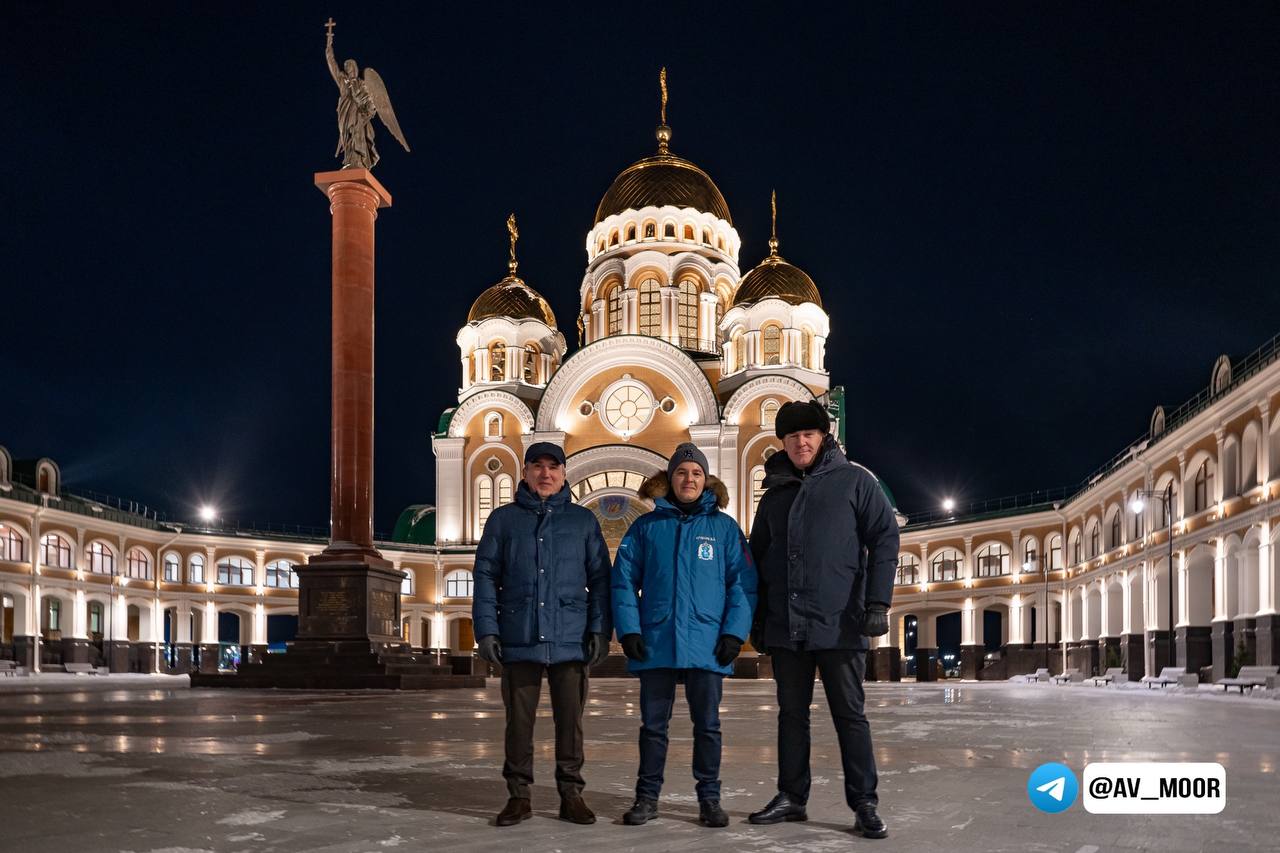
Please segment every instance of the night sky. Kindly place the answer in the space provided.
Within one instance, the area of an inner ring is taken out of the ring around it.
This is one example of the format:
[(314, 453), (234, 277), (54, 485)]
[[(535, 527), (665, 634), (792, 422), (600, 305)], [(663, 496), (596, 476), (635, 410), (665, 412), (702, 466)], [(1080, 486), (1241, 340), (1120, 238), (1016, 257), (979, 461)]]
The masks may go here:
[(323, 525), (328, 517), (329, 213), (311, 175), (334, 167), (336, 89), (324, 66), (324, 20), (337, 19), (337, 53), (381, 72), (413, 153), (405, 154), (379, 124), (380, 178), (396, 199), (378, 218), (376, 529), (388, 532), (403, 506), (434, 499), (431, 432), (460, 382), (455, 336), (473, 298), (505, 274), (507, 213), (520, 217), (520, 275), (549, 299), (573, 349), (575, 310), (595, 204), (624, 166), (655, 151), (658, 67), (668, 66), (673, 151), (707, 169), (726, 197), (743, 240), (744, 273), (767, 253), (770, 188), (778, 189), (781, 252), (816, 280), (833, 323), (826, 366), (850, 394), (850, 453), (887, 480), (905, 512), (933, 509), (945, 494), (963, 501), (1073, 484), (1145, 431), (1154, 405), (1174, 406), (1206, 385), (1216, 355), (1244, 356), (1280, 330), (1280, 6), (1269, 4), (880, 4), (876, 10), (718, 4), (522, 4), (72, 4), (7, 2), (0, 14), (1, 110), (5, 132), (0, 433), (15, 458), (52, 456), (68, 485), (140, 499), (182, 518), (208, 500), (233, 519)]

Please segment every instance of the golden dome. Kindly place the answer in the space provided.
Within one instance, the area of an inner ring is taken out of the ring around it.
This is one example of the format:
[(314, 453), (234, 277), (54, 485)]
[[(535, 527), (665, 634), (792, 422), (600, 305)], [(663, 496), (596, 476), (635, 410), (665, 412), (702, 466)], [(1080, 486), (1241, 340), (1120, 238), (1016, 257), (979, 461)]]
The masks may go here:
[(822, 308), (821, 296), (813, 280), (802, 270), (786, 261), (776, 254), (771, 254), (741, 280), (734, 299), (734, 305), (750, 304), (769, 297), (779, 298), (793, 305), (811, 302)]
[(631, 165), (617, 177), (598, 205), (595, 217), (596, 225), (609, 216), (628, 210), (670, 205), (679, 208), (691, 208), (711, 214), (732, 225), (731, 214), (723, 196), (707, 173), (689, 161), (663, 151), (658, 154), (641, 160)]
[(547, 301), (520, 278), (510, 275), (483, 292), (473, 304), (468, 315), (467, 322), (472, 323), (495, 317), (503, 317), (517, 320), (530, 319), (544, 323), (552, 329), (556, 329), (555, 317)]

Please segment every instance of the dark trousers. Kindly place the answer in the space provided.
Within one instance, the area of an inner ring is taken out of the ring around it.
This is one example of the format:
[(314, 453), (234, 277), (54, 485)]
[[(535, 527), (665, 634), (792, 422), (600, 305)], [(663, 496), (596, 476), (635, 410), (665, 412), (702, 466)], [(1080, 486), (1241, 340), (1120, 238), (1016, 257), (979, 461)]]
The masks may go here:
[(585, 784), (581, 773), (584, 757), (582, 720), (587, 690), (587, 673), (583, 663), (575, 661), (546, 666), (531, 662), (513, 662), (502, 667), (501, 690), (507, 714), (505, 736), (505, 759), (503, 774), (511, 797), (529, 798), (533, 778), (533, 733), (544, 668), (548, 676), (555, 733), (556, 784), (561, 797), (580, 795)]
[(679, 673), (684, 672), (685, 693), (694, 732), (693, 769), (698, 800), (718, 800), (720, 796), (721, 737), (719, 715), (722, 692), (723, 675), (700, 669), (680, 670), (665, 668), (640, 671), (640, 704), (642, 723), (639, 739), (640, 762), (636, 790), (636, 797), (658, 800), (664, 778), (664, 770), (668, 746), (668, 726), (672, 715)]
[(778, 789), (802, 803), (807, 802), (810, 789), (810, 709), (814, 687), (815, 668), (820, 674), (839, 742), (847, 803), (851, 809), (862, 803), (878, 804), (876, 771), (869, 725), (864, 713), (865, 652), (852, 650), (798, 651), (775, 647), (770, 649), (779, 707), (778, 722)]

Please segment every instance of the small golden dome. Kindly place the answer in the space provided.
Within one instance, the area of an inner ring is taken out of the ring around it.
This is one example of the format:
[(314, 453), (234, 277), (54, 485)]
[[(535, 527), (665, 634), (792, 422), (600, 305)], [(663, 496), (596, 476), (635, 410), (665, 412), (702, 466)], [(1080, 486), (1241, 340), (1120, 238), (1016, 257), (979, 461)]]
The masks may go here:
[(776, 254), (771, 254), (741, 280), (734, 299), (734, 305), (748, 305), (769, 297), (780, 298), (792, 305), (810, 302), (822, 307), (821, 296), (813, 280), (802, 270), (786, 261)]
[(628, 210), (670, 205), (679, 208), (690, 208), (711, 214), (732, 225), (732, 218), (725, 199), (710, 177), (701, 169), (689, 161), (669, 153), (660, 153), (632, 164), (617, 177), (598, 205), (595, 218), (596, 225), (609, 216)]
[(530, 319), (542, 322), (552, 329), (557, 329), (555, 317), (547, 301), (520, 278), (511, 275), (484, 291), (473, 304), (468, 315), (467, 322), (472, 323), (495, 317), (503, 317), (518, 320)]

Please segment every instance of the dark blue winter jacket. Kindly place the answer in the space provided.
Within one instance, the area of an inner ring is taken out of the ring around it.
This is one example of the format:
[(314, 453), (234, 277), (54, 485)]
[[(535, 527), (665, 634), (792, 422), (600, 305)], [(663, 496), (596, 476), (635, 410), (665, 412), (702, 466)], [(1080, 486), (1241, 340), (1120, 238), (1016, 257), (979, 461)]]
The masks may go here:
[(557, 494), (543, 501), (522, 482), (513, 501), (491, 512), (475, 555), (473, 613), (475, 636), (498, 635), (502, 643), (502, 662), (537, 662), (547, 664), (586, 660), (584, 645), (589, 634), (609, 634), (611, 630), (609, 591), (610, 559), (596, 518), (590, 510), (571, 503), (568, 484)]
[(696, 508), (687, 515), (666, 499), (667, 475), (661, 471), (642, 486), (641, 497), (654, 497), (655, 509), (634, 522), (619, 547), (613, 571), (612, 600), (617, 635), (640, 634), (648, 650), (647, 660), (628, 662), (630, 672), (659, 668), (697, 668), (729, 675), (733, 664), (722, 666), (715, 660), (714, 649), (721, 634), (747, 640), (756, 604), (756, 570), (744, 536), (734, 519), (717, 508), (727, 504), (727, 492), (719, 480), (711, 476)]

